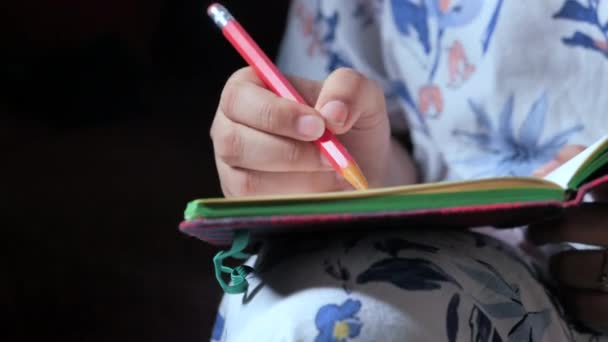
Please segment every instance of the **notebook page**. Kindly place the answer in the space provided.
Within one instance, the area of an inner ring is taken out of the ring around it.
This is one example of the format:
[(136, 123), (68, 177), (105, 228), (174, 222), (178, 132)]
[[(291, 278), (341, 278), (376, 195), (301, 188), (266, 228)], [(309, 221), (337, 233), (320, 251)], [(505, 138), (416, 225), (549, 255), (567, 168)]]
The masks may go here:
[(608, 135), (598, 140), (598, 141), (558, 168), (543, 178), (557, 184), (565, 189), (568, 187), (568, 183), (577, 172), (584, 163), (592, 156), (594, 152), (604, 144), (608, 139)]

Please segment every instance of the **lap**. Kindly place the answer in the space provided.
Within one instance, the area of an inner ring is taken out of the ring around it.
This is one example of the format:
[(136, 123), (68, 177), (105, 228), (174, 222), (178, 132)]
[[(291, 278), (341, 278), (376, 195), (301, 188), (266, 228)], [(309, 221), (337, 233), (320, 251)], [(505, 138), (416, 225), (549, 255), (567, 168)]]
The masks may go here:
[(242, 340), (289, 341), (396, 341), (521, 341), (532, 337), (532, 341), (573, 341), (571, 329), (564, 321), (559, 307), (528, 265), (509, 247), (482, 235), (466, 232), (432, 232), (428, 231), (370, 235), (362, 237), (343, 236), (315, 240), (307, 239), (269, 243), (259, 255), (250, 261), (260, 271), (249, 277), (250, 285), (245, 295), (226, 295), (222, 302), (214, 336), (218, 340), (238, 341)]

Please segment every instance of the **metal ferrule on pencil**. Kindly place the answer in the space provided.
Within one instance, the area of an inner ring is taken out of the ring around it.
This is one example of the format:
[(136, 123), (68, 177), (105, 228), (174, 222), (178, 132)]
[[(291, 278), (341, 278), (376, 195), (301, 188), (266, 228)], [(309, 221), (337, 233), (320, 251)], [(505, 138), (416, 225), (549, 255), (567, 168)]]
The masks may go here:
[(227, 25), (229, 21), (230, 21), (234, 18), (227, 9), (223, 6), (219, 4), (212, 4), (208, 9), (208, 14), (219, 27), (222, 28)]

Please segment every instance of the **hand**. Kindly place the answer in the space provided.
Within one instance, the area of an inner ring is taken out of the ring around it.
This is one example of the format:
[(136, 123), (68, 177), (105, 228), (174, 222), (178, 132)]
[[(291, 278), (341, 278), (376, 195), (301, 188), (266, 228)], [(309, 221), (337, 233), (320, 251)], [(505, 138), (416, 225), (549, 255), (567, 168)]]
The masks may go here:
[[(338, 69), (322, 82), (293, 78), (289, 79), (308, 103), (314, 104), (314, 108), (279, 97), (267, 89), (251, 68), (243, 68), (232, 75), (225, 85), (211, 130), (216, 162), (223, 192), (228, 197), (270, 194), (305, 193), (343, 190), (352, 188), (330, 165), (312, 142), (320, 137), (326, 127), (336, 134), (361, 167), (371, 187), (384, 186), (389, 181), (400, 183), (412, 182), (415, 178), (411, 161), (407, 155), (391, 141), (389, 125), (382, 89), (374, 82), (349, 69)], [(394, 178), (392, 169), (394, 161), (401, 163), (401, 172)]]
[[(551, 272), (560, 286), (560, 290), (565, 307), (578, 319), (589, 327), (599, 331), (608, 332), (608, 288), (602, 289), (601, 275), (608, 271), (606, 267), (608, 252), (604, 250), (573, 250), (559, 253), (552, 257), (550, 263)], [(603, 193), (594, 193), (595, 202), (584, 204), (580, 207), (568, 209), (562, 218), (530, 226), (528, 232), (528, 237), (531, 242), (541, 245), (549, 243), (570, 242), (608, 247), (608, 205), (606, 201), (608, 193), (602, 190)], [(557, 159), (541, 169), (538, 175), (542, 175), (551, 171), (583, 150), (582, 146), (569, 146), (560, 153)]]

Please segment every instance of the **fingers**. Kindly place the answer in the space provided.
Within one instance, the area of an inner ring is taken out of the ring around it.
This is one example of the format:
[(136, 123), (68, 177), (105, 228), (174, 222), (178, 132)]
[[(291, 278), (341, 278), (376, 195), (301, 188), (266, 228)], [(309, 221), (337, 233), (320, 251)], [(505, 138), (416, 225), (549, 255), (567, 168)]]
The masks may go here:
[[(279, 97), (266, 88), (251, 68), (245, 68), (236, 72), (228, 81), (222, 93), (219, 108), (224, 115), (233, 121), (265, 132), (307, 141), (314, 140), (322, 134), (325, 124), (317, 111), (306, 105)], [(350, 130), (355, 125), (358, 130), (368, 130), (388, 123), (383, 90), (377, 83), (350, 69), (342, 68), (333, 72), (323, 83), (292, 77), (291, 81), (308, 103), (316, 102), (316, 108), (327, 122), (328, 127), (337, 134), (342, 134)]]
[[(294, 76), (287, 76), (291, 84), (296, 88), (307, 104), (312, 105), (316, 102), (321, 90), (322, 82), (302, 78)], [(266, 88), (266, 86), (251, 67), (245, 67), (238, 70), (230, 77), (229, 81), (233, 80), (252, 83), (262, 88)]]
[(533, 176), (539, 177), (543, 177), (547, 175), (583, 151), (586, 147), (582, 145), (568, 145), (561, 149), (555, 158), (542, 166), (540, 168), (533, 172)]
[[(221, 95), (219, 110), (230, 120), (258, 130), (273, 134), (305, 141), (311, 141), (320, 137), (325, 129), (325, 123), (318, 113), (309, 106), (279, 97), (269, 90), (265, 88), (259, 79), (251, 69), (246, 68), (238, 71), (229, 79)], [(314, 81), (295, 80), (309, 97), (313, 96), (319, 87)]]
[(319, 94), (315, 108), (321, 113), (326, 120), (328, 127), (337, 134), (342, 134), (348, 131), (355, 125), (357, 129), (368, 130), (389, 121), (387, 120), (384, 95), (382, 88), (375, 82), (365, 77), (359, 73), (351, 69), (345, 68), (340, 68), (333, 72), (324, 82)]
[(281, 172), (277, 173), (248, 170), (232, 167), (224, 163), (220, 159), (216, 161), (219, 173), (223, 174), (221, 185), (224, 193), (227, 197), (242, 197), (246, 196), (259, 195), (303, 193), (313, 193), (344, 190), (349, 188), (349, 184), (339, 177), (335, 171), (315, 172)]
[(532, 175), (535, 177), (544, 177), (556, 169), (561, 165), (557, 160), (551, 160), (540, 167), (534, 171)]
[(376, 83), (349, 69), (340, 69), (331, 74), (323, 83), (291, 77), (292, 82), (308, 103), (315, 103), (315, 107), (280, 98), (264, 87), (263, 83), (250, 68), (244, 68), (235, 73), (229, 80), (224, 88), (211, 131), (219, 174), (224, 193), (229, 196), (335, 191), (349, 188), (348, 184), (333, 170), (314, 145), (309, 142), (320, 137), (327, 128), (342, 136), (342, 143), (346, 145), (369, 178), (380, 181), (385, 178), (390, 148), (390, 132), (383, 91)]
[(313, 107), (316, 102), (318, 98), (322, 88), (323, 83), (322, 82), (306, 79), (293, 76), (289, 76), (288, 78), (291, 84), (296, 88), (299, 93), (304, 99), (309, 106)]
[(339, 135), (341, 141), (348, 149), (357, 162), (368, 179), (370, 187), (381, 186), (385, 180), (390, 178), (388, 170), (391, 148), (391, 140), (390, 129), (383, 91), (377, 83), (350, 69), (342, 68), (335, 71), (325, 80), (315, 107), (325, 119), (329, 130)]
[(549, 243), (566, 242), (575, 242), (579, 243), (603, 246), (608, 246), (608, 234), (607, 225), (608, 205), (601, 203), (586, 203), (586, 204), (568, 209), (563, 217), (557, 220), (548, 221), (530, 226), (527, 232), (527, 236), (531, 242), (540, 245)]
[(565, 163), (577, 155), (581, 152), (585, 150), (586, 147), (582, 145), (568, 145), (561, 149), (556, 158), (555, 158), (558, 163), (563, 164)]
[(232, 122), (225, 117), (220, 115), (214, 121), (211, 134), (217, 159), (229, 166), (257, 171), (281, 172), (292, 171), (304, 172), (309, 171), (327, 171), (332, 170), (331, 166), (321, 154), (314, 144), (287, 138), (259, 131), (238, 123)]
[[(211, 128), (211, 137), (214, 145), (215, 157), (223, 191), (226, 196), (239, 196), (336, 191), (349, 188), (348, 184), (337, 174), (311, 141), (321, 136), (325, 129), (325, 121), (317, 111), (310, 106), (278, 97), (265, 87), (263, 83), (249, 67), (236, 72), (228, 81), (222, 93), (220, 104)], [(292, 82), (308, 103), (314, 103), (321, 90), (321, 83), (292, 77)]]

